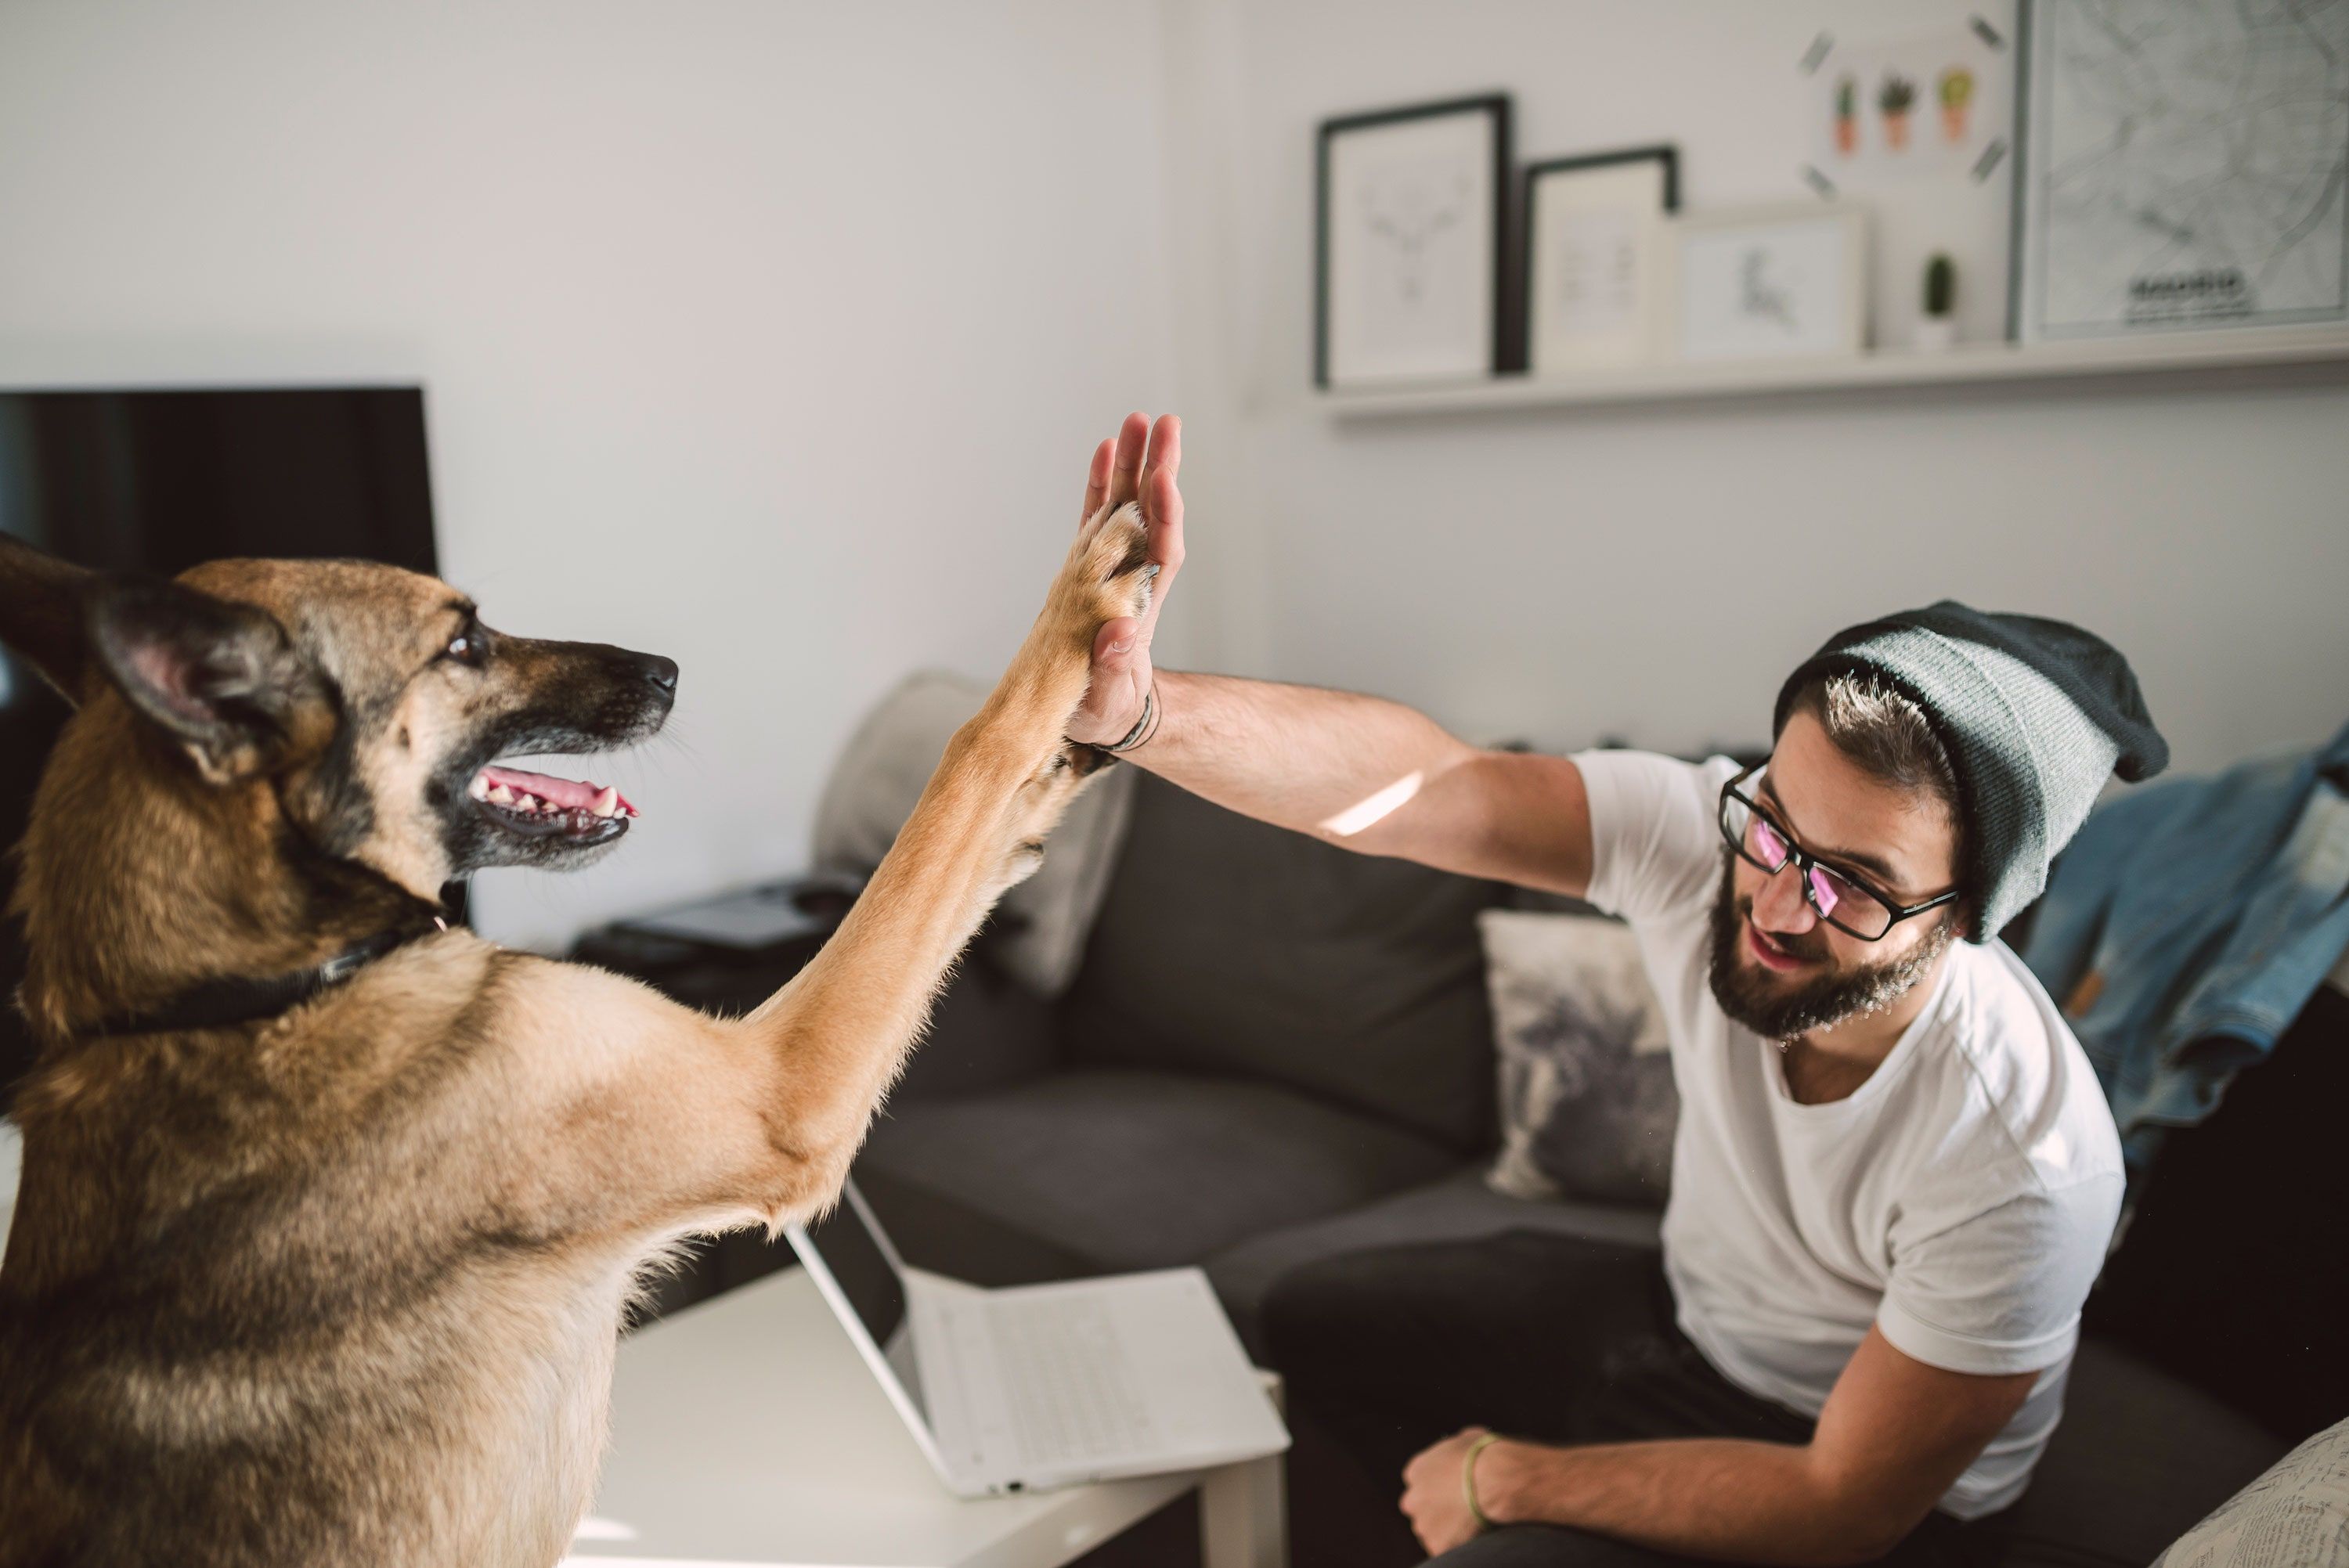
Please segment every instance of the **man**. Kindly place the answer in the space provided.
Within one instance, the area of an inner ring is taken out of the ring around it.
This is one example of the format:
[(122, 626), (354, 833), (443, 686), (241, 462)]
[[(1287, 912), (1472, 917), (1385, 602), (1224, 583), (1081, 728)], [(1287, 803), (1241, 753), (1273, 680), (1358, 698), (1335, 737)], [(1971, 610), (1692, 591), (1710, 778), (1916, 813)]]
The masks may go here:
[[(1149, 615), (1102, 628), (1088, 700), (1070, 732), (1229, 808), (1361, 851), (1584, 898), (1630, 923), (1667, 1018), (1682, 1110), (1661, 1254), (1530, 1233), (1347, 1256), (1293, 1274), (1267, 1302), (1265, 1331), (1291, 1390), (1300, 1562), (1409, 1560), (1412, 1541), (1455, 1563), (1961, 1562), (1982, 1541), (1968, 1526), (2019, 1496), (2057, 1418), (2081, 1305), (2108, 1245), (2123, 1189), (2119, 1143), (2090, 1067), (2054, 1005), (1995, 934), (2035, 893), (2107, 775), (2148, 777), (2168, 757), (2121, 655), (2075, 626), (1941, 603), (1840, 632), (1784, 683), (1765, 767), (1604, 751), (1561, 758), (1474, 749), (1410, 709), (1367, 696), (1154, 669), (1150, 640), (1182, 559), (1178, 427), (1134, 417), (1095, 453), (1085, 506), (1141, 496), (1163, 575)], [(1356, 1509), (1338, 1509), (1348, 1460), (1373, 1482)]]

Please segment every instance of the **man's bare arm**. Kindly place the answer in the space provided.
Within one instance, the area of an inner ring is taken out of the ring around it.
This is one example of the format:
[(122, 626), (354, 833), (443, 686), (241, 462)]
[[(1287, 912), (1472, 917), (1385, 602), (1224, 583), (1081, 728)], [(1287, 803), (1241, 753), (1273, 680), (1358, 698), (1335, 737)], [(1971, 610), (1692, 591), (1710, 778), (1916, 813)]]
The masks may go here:
[(1589, 812), (1579, 770), (1566, 758), (1482, 750), (1461, 742), (1418, 711), (1384, 699), (1350, 693), (1162, 670), (1155, 675), (1161, 716), (1153, 737), (1128, 759), (1226, 808), (1362, 852), (1402, 858), (1459, 872), (1580, 895), (1590, 878)]
[(1138, 498), (1148, 527), (1150, 559), (1161, 568), (1152, 602), (1143, 616), (1111, 622), (1096, 638), (1090, 690), (1069, 731), (1071, 739), (1113, 746), (1143, 722), (1145, 698), (1156, 692), (1143, 742), (1123, 757), (1219, 805), (1363, 852), (1414, 860), (1438, 868), (1580, 895), (1589, 881), (1591, 852), (1588, 805), (1579, 771), (1568, 759), (1480, 750), (1457, 740), (1421, 713), (1391, 701), (1343, 692), (1155, 669), (1150, 654), (1155, 625), (1183, 562), (1180, 422), (1167, 415), (1154, 426), (1137, 413), (1095, 451), (1081, 515)]
[[(1818, 1564), (1860, 1563), (1880, 1556), (1909, 1533), (2022, 1406), (2038, 1375), (1973, 1376), (1930, 1367), (1901, 1353), (1871, 1328), (1832, 1392), (1808, 1445), (1697, 1439), (1558, 1449), (1497, 1441), (1477, 1458), (1479, 1500), (1493, 1520), (1568, 1524), (1654, 1549), (1757, 1563)], [(1426, 1454), (1430, 1498), (1439, 1479), (1454, 1495), (1460, 1487), (1457, 1463), (1445, 1477), (1439, 1446)]]

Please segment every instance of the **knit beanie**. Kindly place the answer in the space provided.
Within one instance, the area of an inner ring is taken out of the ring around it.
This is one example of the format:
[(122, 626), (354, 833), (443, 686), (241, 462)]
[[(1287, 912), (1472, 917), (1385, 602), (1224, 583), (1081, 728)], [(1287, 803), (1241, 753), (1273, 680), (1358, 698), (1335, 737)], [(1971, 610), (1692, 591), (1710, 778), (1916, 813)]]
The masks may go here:
[(1917, 703), (1931, 721), (1955, 765), (1969, 850), (1961, 882), (1976, 908), (1971, 939), (1985, 944), (2044, 889), (2050, 861), (2084, 820), (2110, 773), (2133, 782), (2159, 773), (2169, 759), (2167, 743), (2154, 727), (2127, 660), (2109, 644), (2074, 624), (2034, 616), (1982, 612), (1945, 600), (1839, 631), (1787, 678), (1777, 698), (1773, 735), (1783, 730), (1796, 695), (1815, 679), (1847, 673), (1873, 673)]

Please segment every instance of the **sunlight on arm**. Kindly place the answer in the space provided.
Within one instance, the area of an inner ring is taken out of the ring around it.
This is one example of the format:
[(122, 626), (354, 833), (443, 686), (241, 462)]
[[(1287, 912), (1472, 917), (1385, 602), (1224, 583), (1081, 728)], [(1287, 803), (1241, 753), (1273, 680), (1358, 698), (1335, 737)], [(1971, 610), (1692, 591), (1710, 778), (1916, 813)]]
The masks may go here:
[(1415, 770), (1318, 824), (1319, 832), (1330, 837), (1350, 838), (1379, 822), (1413, 798), (1423, 785), (1423, 771)]

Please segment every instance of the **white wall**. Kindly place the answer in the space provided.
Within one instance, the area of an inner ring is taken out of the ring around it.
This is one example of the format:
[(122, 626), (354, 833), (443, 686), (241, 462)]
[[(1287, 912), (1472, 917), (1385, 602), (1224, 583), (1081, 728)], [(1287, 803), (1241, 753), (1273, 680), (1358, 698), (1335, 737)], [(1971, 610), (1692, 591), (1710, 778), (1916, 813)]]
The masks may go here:
[[(2184, 768), (2327, 735), (2349, 709), (2349, 393), (2339, 390), (1776, 403), (1337, 425), (1309, 397), (1311, 129), (1330, 113), (1500, 86), (1516, 95), (1521, 158), (1666, 139), (1679, 142), (1690, 208), (1798, 196), (1795, 60), (1823, 23), (1857, 36), (1962, 18), (1965, 0), (1032, 0), (855, 6), (765, 0), (500, 0), (497, 5), (359, 0), (11, 0), (0, 18), (0, 384), (423, 377), (447, 572), (514, 631), (618, 641), (678, 657), (687, 676), (668, 739), (595, 768), (647, 809), (623, 852), (584, 878), (485, 878), (485, 923), (506, 939), (552, 943), (591, 919), (798, 866), (821, 774), (857, 713), (902, 672), (930, 663), (988, 673), (1017, 643), (1066, 534), (1077, 466), (1125, 407), (1184, 410), (1192, 553), (1166, 634), (1178, 660), (1398, 695), (1468, 734), (1572, 746), (1609, 732), (1674, 748), (1761, 736), (1777, 676), (1837, 625), (1940, 594), (2079, 618), (2130, 652)], [(1952, 204), (1940, 242), (1998, 250), (1996, 192)], [(1965, 280), (1971, 321), (1997, 319), (1996, 278)]]
[(676, 656), (686, 675), (668, 739), (594, 768), (647, 810), (623, 851), (583, 878), (486, 877), (484, 921), (507, 939), (548, 942), (602, 914), (799, 866), (821, 773), (861, 707), (901, 673), (928, 663), (988, 673), (1017, 645), (1072, 525), (1085, 455), (1127, 407), (1164, 402), (1170, 376), (1155, 9), (1147, 0), (850, 5), (764, 0), (498, 0), (497, 5), (336, 0), (12, 0), (0, 19), (0, 384), (423, 377), (446, 575), (479, 594), (494, 626), (621, 643)]
[[(2349, 711), (2349, 391), (2334, 388), (2192, 393), (1841, 398), (1339, 424), (1309, 397), (1314, 123), (1334, 113), (1499, 88), (1516, 95), (1519, 160), (1666, 139), (1681, 147), (1683, 210), (1800, 198), (1805, 141), (1795, 63), (1823, 25), (1848, 39), (1961, 22), (1980, 0), (1685, 0), (1635, 5), (1593, 0), (1195, 0), (1184, 27), (1223, 46), (1193, 51), (1170, 100), (1176, 232), (1214, 231), (1223, 273), (1179, 321), (1189, 459), (1216, 500), (1191, 505), (1185, 591), (1210, 584), (1198, 615), (1226, 668), (1383, 692), (1420, 705), (1465, 735), (1577, 746), (1610, 732), (1665, 748), (1766, 738), (1771, 700), (1785, 672), (1837, 626), (1940, 596), (2077, 619), (2129, 654), (2181, 769), (2210, 769), (2250, 751), (2326, 738)], [(1996, 189), (1905, 211), (1879, 310), (1906, 309), (1917, 257), (1936, 245), (2001, 254), (2006, 214)], [(2003, 280), (1971, 268), (1960, 284), (1971, 328), (2002, 319)]]

